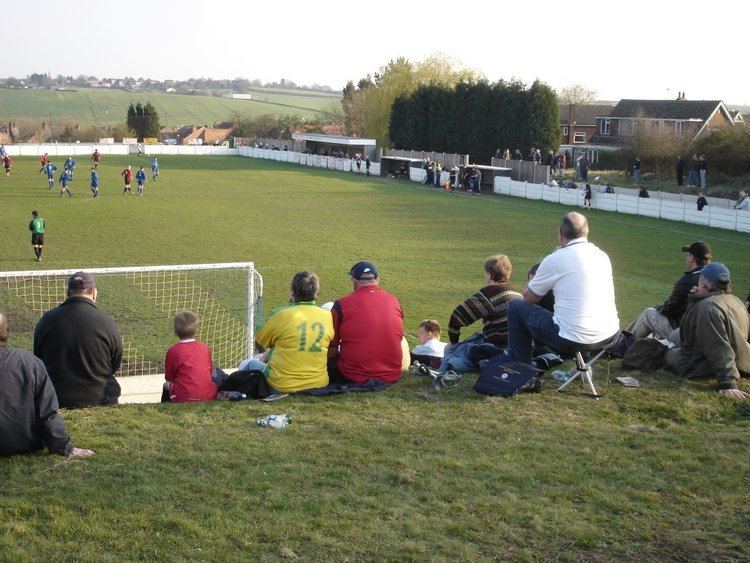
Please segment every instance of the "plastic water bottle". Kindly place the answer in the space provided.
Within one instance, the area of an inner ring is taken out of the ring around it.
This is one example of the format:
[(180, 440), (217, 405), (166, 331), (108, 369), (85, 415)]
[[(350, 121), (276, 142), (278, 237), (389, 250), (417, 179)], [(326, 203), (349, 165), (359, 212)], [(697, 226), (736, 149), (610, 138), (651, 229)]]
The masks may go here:
[(281, 415), (269, 415), (263, 418), (256, 421), (259, 426), (263, 427), (282, 428), (287, 426), (291, 421), (291, 417), (287, 414), (283, 414)]
[(222, 400), (237, 401), (246, 399), (247, 395), (238, 391), (225, 391), (219, 393), (217, 399)]
[(560, 370), (556, 370), (551, 373), (551, 377), (556, 380), (560, 382), (564, 382), (568, 381), (571, 377), (570, 373), (565, 371)]

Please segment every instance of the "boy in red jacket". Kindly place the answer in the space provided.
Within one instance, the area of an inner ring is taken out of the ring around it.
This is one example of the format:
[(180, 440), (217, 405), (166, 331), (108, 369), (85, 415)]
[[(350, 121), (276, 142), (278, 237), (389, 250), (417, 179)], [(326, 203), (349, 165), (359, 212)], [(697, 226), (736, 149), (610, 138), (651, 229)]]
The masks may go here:
[(165, 382), (162, 402), (201, 402), (214, 400), (217, 395), (217, 389), (211, 378), (213, 368), (211, 352), (207, 344), (194, 340), (197, 332), (198, 316), (191, 311), (179, 311), (174, 318), (174, 333), (181, 341), (168, 349), (165, 360)]

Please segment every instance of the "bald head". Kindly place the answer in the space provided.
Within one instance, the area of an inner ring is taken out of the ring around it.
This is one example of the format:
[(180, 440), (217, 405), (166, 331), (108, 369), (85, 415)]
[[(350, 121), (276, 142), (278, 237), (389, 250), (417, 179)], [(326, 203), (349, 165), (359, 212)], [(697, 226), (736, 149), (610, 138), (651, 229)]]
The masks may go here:
[(588, 236), (589, 231), (587, 217), (577, 212), (570, 212), (563, 216), (559, 226), (559, 231), (560, 239), (563, 244), (575, 239)]
[(0, 312), (0, 348), (4, 348), (7, 347), (8, 333), (8, 327), (6, 317)]

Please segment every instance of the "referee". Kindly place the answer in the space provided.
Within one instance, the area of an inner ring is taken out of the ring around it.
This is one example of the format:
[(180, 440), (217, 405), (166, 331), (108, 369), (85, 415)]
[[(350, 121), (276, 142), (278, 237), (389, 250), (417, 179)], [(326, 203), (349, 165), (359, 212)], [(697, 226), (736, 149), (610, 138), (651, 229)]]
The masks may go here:
[(35, 209), (32, 213), (32, 218), (29, 224), (29, 229), (32, 234), (31, 241), (36, 257), (37, 262), (41, 262), (41, 255), (43, 250), (44, 240), (45, 223), (44, 219), (38, 216), (38, 213)]

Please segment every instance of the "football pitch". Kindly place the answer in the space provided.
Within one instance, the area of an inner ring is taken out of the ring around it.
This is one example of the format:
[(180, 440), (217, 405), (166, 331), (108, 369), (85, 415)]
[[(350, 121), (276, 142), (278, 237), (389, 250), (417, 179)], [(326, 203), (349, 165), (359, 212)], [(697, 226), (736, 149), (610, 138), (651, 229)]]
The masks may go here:
[[(131, 405), (63, 413), (76, 445), (96, 450), (94, 458), (69, 460), (41, 454), (0, 460), (0, 560), (79, 559), (235, 560), (262, 559), (472, 560), (477, 559), (747, 559), (750, 493), (750, 404), (718, 398), (712, 382), (684, 382), (664, 373), (635, 374), (642, 386), (633, 390), (618, 385), (619, 361), (595, 367), (595, 381), (604, 398), (596, 402), (573, 393), (556, 394), (554, 382), (545, 380), (543, 392), (504, 399), (483, 397), (471, 391), (476, 376), (468, 375), (457, 387), (437, 393), (424, 380), (408, 375), (387, 392), (322, 398), (291, 398), (269, 404), (250, 402), (191, 405)], [(523, 288), (527, 269), (556, 247), (556, 225), (568, 207), (507, 197), (454, 195), (414, 184), (237, 157), (160, 157), (160, 180), (147, 183), (145, 196), (123, 196), (119, 173), (126, 164), (148, 168), (148, 157), (105, 157), (100, 168), (102, 197), (90, 198), (87, 161), (80, 158), (70, 198), (49, 191), (36, 159), (17, 158), (10, 177), (0, 176), (0, 270), (20, 270), (253, 261), (265, 280), (265, 310), (286, 303), (291, 275), (304, 268), (321, 276), (321, 302), (335, 299), (351, 290), (347, 271), (354, 262), (367, 258), (379, 267), (383, 287), (400, 298), (411, 345), (423, 318), (438, 318), (445, 330), (453, 307), (483, 285), (482, 261), (491, 254), (506, 253), (515, 267), (511, 282)], [(679, 247), (699, 239), (711, 243), (715, 258), (731, 267), (735, 291), (743, 300), (750, 288), (750, 236), (734, 232), (593, 210), (588, 212), (592, 240), (612, 258), (621, 324), (626, 325), (638, 312), (665, 299), (685, 264)], [(33, 208), (48, 222), (43, 263), (35, 263), (27, 225)], [(269, 413), (291, 413), (293, 423), (283, 430), (259, 429), (254, 420)]]

